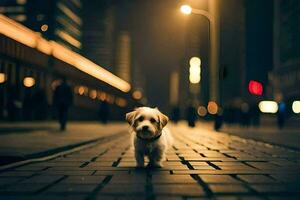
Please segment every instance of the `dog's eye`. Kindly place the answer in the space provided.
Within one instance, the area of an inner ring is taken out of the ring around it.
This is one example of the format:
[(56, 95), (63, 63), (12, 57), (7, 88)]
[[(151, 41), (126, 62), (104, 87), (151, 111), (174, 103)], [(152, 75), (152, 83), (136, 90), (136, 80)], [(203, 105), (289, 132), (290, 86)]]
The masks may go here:
[(142, 122), (143, 120), (144, 122), (144, 116), (143, 118), (142, 116), (138, 118), (138, 121)]
[(151, 118), (150, 121), (151, 123), (155, 123), (157, 121), (153, 118)]

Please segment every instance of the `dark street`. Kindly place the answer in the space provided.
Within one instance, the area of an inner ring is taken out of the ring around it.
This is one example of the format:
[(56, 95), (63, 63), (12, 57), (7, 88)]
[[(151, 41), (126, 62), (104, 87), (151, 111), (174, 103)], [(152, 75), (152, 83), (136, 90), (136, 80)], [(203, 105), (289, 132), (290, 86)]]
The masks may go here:
[(194, 200), (199, 199), (234, 200), (263, 199), (267, 200), (300, 199), (300, 9), (300, 0), (122, 0), (0, 0), (0, 200), (47, 199), (72, 199), (92, 200), (97, 199)]

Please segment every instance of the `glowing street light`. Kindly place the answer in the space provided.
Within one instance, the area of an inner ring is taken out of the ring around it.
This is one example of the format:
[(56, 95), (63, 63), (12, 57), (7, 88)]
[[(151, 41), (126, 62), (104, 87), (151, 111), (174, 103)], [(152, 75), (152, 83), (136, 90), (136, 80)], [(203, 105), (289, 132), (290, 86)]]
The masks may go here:
[(183, 14), (187, 15), (191, 14), (192, 10), (191, 6), (187, 5), (182, 5), (180, 9)]
[(189, 71), (189, 79), (190, 83), (195, 84), (199, 83), (201, 79), (201, 62), (200, 58), (196, 57), (192, 57), (189, 62), (190, 66)]

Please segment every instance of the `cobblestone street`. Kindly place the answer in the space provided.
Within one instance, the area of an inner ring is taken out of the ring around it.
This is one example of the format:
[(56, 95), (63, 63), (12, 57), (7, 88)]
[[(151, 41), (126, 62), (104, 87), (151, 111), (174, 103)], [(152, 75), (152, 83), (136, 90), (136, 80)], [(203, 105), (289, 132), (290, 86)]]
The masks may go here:
[(145, 169), (141, 170), (135, 169), (135, 162), (129, 134), (125, 132), (120, 136), (101, 141), (95, 145), (41, 162), (34, 162), (8, 169), (0, 173), (0, 199), (102, 199), (177, 199), (300, 199), (300, 152), (295, 151), (251, 140), (242, 139), (238, 137), (199, 128), (191, 129), (183, 125), (170, 125), (175, 141), (173, 148), (169, 149), (164, 167), (160, 169)]

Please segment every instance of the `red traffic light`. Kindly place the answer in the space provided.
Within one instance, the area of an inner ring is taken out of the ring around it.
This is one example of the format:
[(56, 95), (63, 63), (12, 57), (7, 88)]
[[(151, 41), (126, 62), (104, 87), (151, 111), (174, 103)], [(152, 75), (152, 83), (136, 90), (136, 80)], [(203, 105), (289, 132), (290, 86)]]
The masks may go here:
[(252, 80), (249, 82), (248, 89), (250, 93), (251, 94), (255, 95), (260, 96), (263, 94), (263, 86), (260, 82)]

